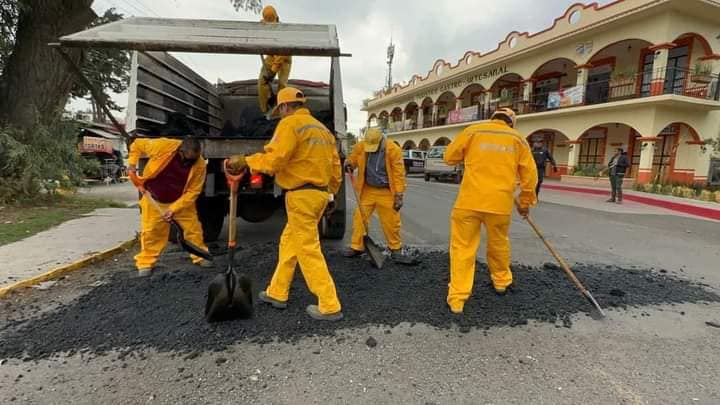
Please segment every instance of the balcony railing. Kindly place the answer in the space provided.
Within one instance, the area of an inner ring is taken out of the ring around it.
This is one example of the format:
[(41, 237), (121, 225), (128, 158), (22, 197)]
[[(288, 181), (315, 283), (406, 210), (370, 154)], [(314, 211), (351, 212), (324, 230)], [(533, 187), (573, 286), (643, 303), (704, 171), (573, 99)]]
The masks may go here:
[[(423, 128), (435, 127), (488, 119), (496, 109), (503, 107), (513, 108), (519, 115), (557, 110), (565, 108), (610, 103), (619, 101), (671, 94), (686, 96), (705, 100), (720, 101), (720, 81), (718, 75), (696, 73), (686, 69), (668, 68), (627, 75), (617, 75), (611, 79), (592, 81), (584, 86), (575, 86), (552, 92), (534, 93), (527, 99), (520, 97), (493, 100), (489, 105), (475, 105), (458, 110), (453, 110), (438, 120), (443, 124), (425, 122)], [(393, 133), (405, 130), (418, 129), (412, 118), (410, 126), (407, 122), (403, 127), (402, 122), (390, 122), (386, 128)]]

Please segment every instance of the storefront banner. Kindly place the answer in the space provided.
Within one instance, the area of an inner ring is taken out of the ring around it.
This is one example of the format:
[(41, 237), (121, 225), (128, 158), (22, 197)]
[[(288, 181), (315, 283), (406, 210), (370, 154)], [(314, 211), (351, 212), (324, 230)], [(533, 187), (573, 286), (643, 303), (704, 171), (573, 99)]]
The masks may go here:
[(466, 122), (478, 120), (479, 116), (479, 110), (477, 105), (475, 105), (458, 110), (454, 110), (449, 112), (447, 121), (449, 124)]
[(555, 92), (550, 92), (548, 96), (548, 109), (552, 109), (566, 107), (583, 104), (584, 99), (585, 87), (583, 86), (576, 86), (568, 88)]
[(113, 152), (113, 146), (111, 140), (97, 137), (91, 137), (85, 136), (82, 141), (81, 148), (81, 153), (99, 153), (97, 152), (112, 154)]

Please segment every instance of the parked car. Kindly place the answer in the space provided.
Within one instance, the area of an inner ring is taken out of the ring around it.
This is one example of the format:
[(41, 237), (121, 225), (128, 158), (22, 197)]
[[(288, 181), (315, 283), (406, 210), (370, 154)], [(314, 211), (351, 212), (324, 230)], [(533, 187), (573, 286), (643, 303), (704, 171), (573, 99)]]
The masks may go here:
[(403, 150), (403, 157), (406, 173), (406, 174), (415, 173), (424, 173), (425, 163), (425, 152), (420, 150)]
[(463, 169), (462, 165), (451, 166), (446, 164), (443, 158), (446, 148), (446, 146), (434, 146), (428, 152), (425, 161), (424, 175), (425, 181), (430, 181), (431, 177), (437, 180), (444, 179), (450, 179), (459, 184), (461, 182), (463, 174)]

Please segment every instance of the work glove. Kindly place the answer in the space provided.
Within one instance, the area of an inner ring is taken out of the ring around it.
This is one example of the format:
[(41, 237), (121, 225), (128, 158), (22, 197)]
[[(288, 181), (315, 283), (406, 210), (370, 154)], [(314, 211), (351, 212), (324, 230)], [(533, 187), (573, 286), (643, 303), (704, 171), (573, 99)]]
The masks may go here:
[(137, 175), (137, 171), (134, 167), (130, 167), (129, 169), (128, 167), (128, 178), (135, 187), (139, 189), (143, 189), (143, 182), (141, 178)]
[(329, 201), (327, 205), (325, 210), (324, 215), (327, 218), (331, 217), (332, 215), (335, 211), (337, 207), (337, 205), (333, 194), (330, 194)]
[(531, 206), (535, 205), (537, 201), (537, 198), (534, 190), (530, 191), (522, 191), (519, 196), (519, 204), (517, 204), (521, 207), (525, 207), (529, 208)]
[(227, 161), (226, 165), (226, 169), (230, 175), (236, 176), (241, 174), (248, 168), (247, 164), (246, 159), (244, 155), (234, 155)]
[(517, 211), (523, 218), (527, 218), (529, 214), (529, 208), (528, 206), (524, 206), (518, 205), (517, 207)]
[(402, 193), (395, 193), (394, 196), (394, 201), (393, 208), (397, 211), (398, 211), (402, 208), (403, 204), (403, 199), (404, 197)]
[(344, 168), (345, 172), (350, 173), (351, 173), (355, 170), (355, 166), (349, 161), (346, 160), (344, 164)]

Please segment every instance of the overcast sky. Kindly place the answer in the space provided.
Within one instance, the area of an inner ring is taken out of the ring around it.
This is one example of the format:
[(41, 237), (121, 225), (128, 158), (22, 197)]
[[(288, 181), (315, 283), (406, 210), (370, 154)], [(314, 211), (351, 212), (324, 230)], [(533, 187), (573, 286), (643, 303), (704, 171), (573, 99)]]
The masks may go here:
[[(343, 52), (352, 53), (353, 58), (342, 58), (343, 87), (349, 114), (347, 127), (355, 133), (364, 125), (367, 116), (360, 109), (362, 101), (384, 85), (386, 74), (386, 48), (392, 35), (396, 48), (394, 68), (394, 82), (408, 81), (415, 72), (425, 76), (436, 59), (442, 58), (455, 64), (467, 50), (486, 52), (493, 49), (513, 30), (533, 33), (549, 27), (576, 0), (492, 0), (455, 0), (451, 1), (431, 0), (397, 1), (359, 0), (353, 1), (321, 0), (278, 0), (264, 3), (276, 6), (282, 22), (336, 24)], [(259, 20), (258, 16), (245, 11), (236, 12), (228, 0), (96, 0), (92, 6), (99, 15), (112, 6), (125, 15), (190, 18)], [(256, 56), (191, 54), (178, 54), (183, 61), (211, 82), (257, 78), (259, 64)], [(294, 58), (291, 77), (327, 81), (329, 73), (327, 58)], [(126, 105), (127, 97), (122, 95), (115, 98), (122, 105)], [(80, 103), (73, 103), (75, 109)]]

